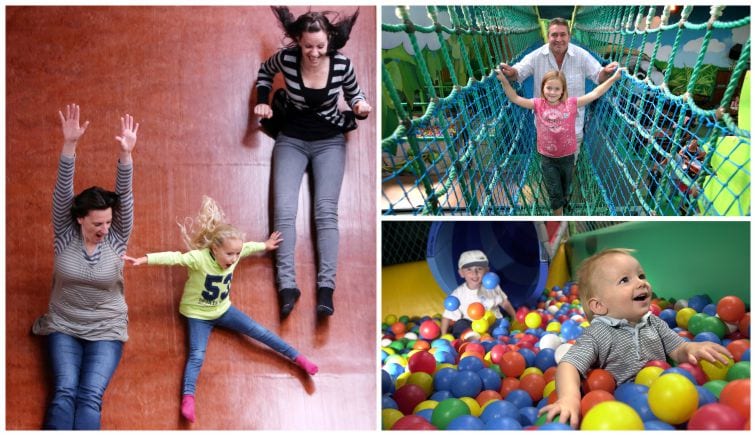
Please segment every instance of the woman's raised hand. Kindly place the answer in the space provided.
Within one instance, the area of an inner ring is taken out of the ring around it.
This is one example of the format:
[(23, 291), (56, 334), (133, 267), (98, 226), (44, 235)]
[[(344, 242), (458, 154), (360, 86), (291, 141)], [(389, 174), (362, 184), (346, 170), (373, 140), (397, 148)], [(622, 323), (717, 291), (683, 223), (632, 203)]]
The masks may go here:
[(89, 124), (89, 121), (84, 122), (84, 124), (80, 126), (80, 107), (74, 103), (66, 106), (65, 116), (61, 110), (59, 113), (64, 140), (64, 144), (75, 146), (80, 137), (84, 134)]
[(121, 117), (121, 136), (116, 136), (115, 138), (119, 143), (123, 153), (131, 153), (135, 146), (137, 139), (137, 132), (139, 127), (139, 123), (134, 123), (134, 119), (131, 115), (127, 114), (123, 117)]

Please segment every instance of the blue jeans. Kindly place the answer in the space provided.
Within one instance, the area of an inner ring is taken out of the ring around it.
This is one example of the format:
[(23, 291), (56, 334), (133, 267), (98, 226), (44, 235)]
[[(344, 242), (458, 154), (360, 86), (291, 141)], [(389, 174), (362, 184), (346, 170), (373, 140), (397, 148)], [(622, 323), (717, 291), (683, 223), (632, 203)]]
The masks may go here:
[(122, 354), (123, 342), (114, 340), (90, 341), (81, 339), (62, 333), (57, 332), (48, 335), (48, 346), (54, 378), (54, 394), (46, 412), (43, 429), (68, 429), (99, 430), (102, 404), (102, 397), (119, 362)]
[(296, 218), (298, 208), (300, 187), (303, 176), (310, 163), (312, 169), (314, 218), (317, 238), (318, 264), (317, 287), (325, 287), (334, 288), (338, 255), (339, 234), (338, 225), (338, 204), (345, 166), (345, 137), (341, 135), (322, 140), (306, 141), (279, 134), (273, 152), (273, 166), (274, 230), (282, 232), (282, 241), (276, 252), (277, 282), (279, 289), (297, 288), (295, 273)]
[(187, 318), (189, 349), (189, 355), (185, 367), (182, 393), (194, 395), (196, 387), (196, 382), (203, 363), (210, 334), (215, 326), (221, 327), (244, 334), (263, 343), (293, 361), (300, 354), (292, 347), (275, 334), (259, 324), (242, 312), (232, 306), (219, 318), (212, 320), (204, 320), (192, 318)]

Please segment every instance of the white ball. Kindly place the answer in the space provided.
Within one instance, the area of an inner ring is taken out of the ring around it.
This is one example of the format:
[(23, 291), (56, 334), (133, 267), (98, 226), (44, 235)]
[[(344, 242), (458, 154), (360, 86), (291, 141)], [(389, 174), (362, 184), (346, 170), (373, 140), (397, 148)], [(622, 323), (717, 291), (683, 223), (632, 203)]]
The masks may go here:
[(418, 339), (418, 335), (416, 333), (412, 332), (407, 332), (406, 334), (405, 332), (404, 338), (410, 340), (416, 340)]
[(558, 365), (561, 359), (573, 345), (573, 344), (566, 343), (561, 345), (555, 350), (554, 358)]
[(381, 347), (388, 347), (393, 341), (390, 339), (386, 338), (381, 340)]
[(680, 299), (682, 300), (677, 300), (674, 305), (674, 309), (679, 311), (681, 309), (688, 307), (688, 301), (684, 299)]
[(562, 339), (558, 336), (554, 334), (549, 333), (542, 336), (539, 342), (539, 349), (555, 349), (562, 344)]
[(547, 309), (549, 313), (553, 314), (552, 315), (556, 313), (559, 309), (556, 305), (550, 305)]

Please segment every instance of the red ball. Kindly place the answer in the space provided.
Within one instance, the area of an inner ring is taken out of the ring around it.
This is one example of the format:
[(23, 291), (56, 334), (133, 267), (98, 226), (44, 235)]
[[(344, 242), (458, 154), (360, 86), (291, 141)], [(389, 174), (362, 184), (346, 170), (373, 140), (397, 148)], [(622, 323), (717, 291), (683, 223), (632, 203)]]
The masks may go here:
[(420, 324), (419, 331), (418, 331), (421, 338), (431, 340), (438, 338), (440, 335), (440, 327), (435, 321), (431, 320), (427, 320)]
[(722, 404), (728, 405), (740, 414), (745, 419), (750, 420), (750, 410), (751, 406), (750, 401), (751, 396), (750, 385), (750, 379), (738, 379), (728, 383), (722, 390), (720, 394), (719, 401)]
[(668, 362), (661, 360), (654, 360), (647, 362), (644, 366), (644, 367), (653, 366), (659, 367), (666, 370), (667, 369), (671, 368), (671, 366)]
[(406, 415), (401, 418), (395, 422), (391, 429), (392, 430), (437, 430), (437, 428), (433, 425), (420, 416), (416, 415)]
[(524, 376), (520, 381), (520, 385), (519, 389), (521, 389), (527, 392), (535, 403), (539, 401), (543, 398), (543, 393), (546, 383), (546, 382), (541, 374), (534, 373)]
[(657, 304), (653, 304), (653, 302), (650, 306), (649, 310), (653, 315), (658, 317), (660, 315), (661, 309)]
[(738, 322), (745, 314), (745, 304), (739, 297), (733, 296), (726, 296), (719, 300), (717, 307), (717, 313), (723, 321), (733, 323)]
[(543, 374), (544, 379), (547, 383), (555, 379), (556, 376), (557, 366), (552, 366), (547, 369)]
[(739, 330), (743, 336), (747, 338), (750, 337), (750, 313), (751, 312), (747, 313), (742, 317), (738, 323), (739, 329)]
[(723, 404), (715, 403), (711, 403), (702, 407), (694, 412), (687, 425), (687, 430), (743, 430), (745, 426), (746, 420), (731, 407)]
[(408, 367), (410, 372), (424, 372), (433, 375), (436, 369), (436, 361), (434, 356), (430, 352), (426, 351), (418, 351), (410, 356), (408, 363)]
[(490, 352), (490, 356), (491, 362), (498, 365), (503, 355), (507, 350), (507, 348), (502, 344), (496, 344), (491, 348)]
[(603, 369), (597, 368), (588, 372), (588, 374), (585, 383), (585, 391), (588, 392), (596, 390), (603, 390), (611, 394), (614, 392), (616, 386), (616, 382), (613, 376), (607, 371)]
[(522, 306), (516, 311), (516, 315), (515, 317), (516, 321), (521, 322), (519, 323), (524, 323), (525, 317), (529, 312), (529, 310), (526, 306)]
[(526, 368), (526, 360), (519, 352), (511, 351), (503, 355), (499, 364), (502, 373), (509, 377), (519, 377)]
[(477, 320), (481, 318), (485, 315), (485, 309), (482, 304), (478, 302), (474, 302), (469, 305), (467, 309), (467, 315), (473, 320)]
[(406, 329), (406, 327), (404, 323), (400, 322), (396, 322), (391, 325), (391, 330), (394, 334), (399, 335), (405, 333)]
[(601, 402), (614, 400), (614, 396), (610, 393), (606, 391), (602, 390), (596, 390), (587, 393), (581, 400), (580, 406), (580, 410), (581, 416), (585, 416), (588, 411), (593, 407)]
[(520, 380), (514, 377), (507, 377), (502, 379), (500, 388), (499, 393), (501, 394), (502, 398), (506, 398), (508, 394), (515, 390), (519, 389)]
[(697, 385), (701, 386), (708, 381), (708, 376), (704, 372), (701, 367), (697, 365), (693, 365), (687, 362), (684, 362), (680, 364), (679, 363), (678, 367), (687, 371), (695, 378)]
[(421, 387), (414, 384), (406, 384), (395, 391), (393, 397), (396, 402), (399, 409), (404, 415), (410, 415), (418, 404), (426, 399), (427, 399), (427, 394)]
[(733, 355), (735, 361), (737, 362), (741, 361), (742, 355), (744, 352), (750, 348), (750, 341), (746, 339), (737, 339), (729, 343), (726, 347)]

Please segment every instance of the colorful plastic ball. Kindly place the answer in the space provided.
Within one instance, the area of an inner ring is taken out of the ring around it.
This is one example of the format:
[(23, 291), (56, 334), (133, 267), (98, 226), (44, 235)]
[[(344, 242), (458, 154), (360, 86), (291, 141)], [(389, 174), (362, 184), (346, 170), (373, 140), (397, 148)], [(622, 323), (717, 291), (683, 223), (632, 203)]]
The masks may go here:
[(509, 377), (519, 377), (525, 369), (526, 365), (525, 359), (519, 352), (513, 351), (503, 354), (499, 364), (502, 373)]
[(596, 368), (588, 372), (585, 384), (585, 391), (588, 392), (596, 390), (603, 390), (613, 394), (616, 387), (616, 381), (610, 372), (604, 369)]
[(470, 371), (477, 372), (485, 367), (484, 363), (478, 358), (474, 356), (468, 356), (461, 358), (457, 367), (458, 371)]
[(662, 320), (666, 322), (669, 326), (671, 328), (677, 327), (676, 319), (676, 315), (677, 315), (676, 311), (672, 309), (665, 309), (663, 310), (662, 310), (659, 316)]
[(470, 415), (477, 417), (480, 416), (482, 409), (481, 407), (475, 399), (476, 398), (466, 397), (460, 397), (459, 399), (463, 401), (467, 405), (470, 410)]
[(395, 390), (394, 382), (390, 374), (386, 370), (381, 370), (382, 374), (381, 390), (382, 394), (392, 394)]
[(654, 420), (652, 421), (648, 421), (644, 422), (644, 426), (645, 430), (674, 431), (675, 427), (665, 422), (658, 420)]
[(487, 390), (494, 391), (498, 392), (501, 386), (501, 378), (499, 374), (494, 370), (490, 368), (483, 368), (479, 370), (478, 369), (477, 373), (481, 380), (483, 385), (482, 389), (485, 391)]
[(392, 314), (388, 314), (384, 319), (384, 323), (388, 325), (390, 325), (394, 324), (398, 320), (397, 316)]
[(714, 403), (718, 402), (718, 398), (711, 392), (705, 388), (701, 385), (702, 386), (696, 386), (699, 396), (699, 405), (698, 403), (699, 408), (707, 404)]
[(489, 289), (495, 289), (499, 285), (500, 281), (499, 277), (496, 273), (492, 272), (488, 272), (484, 274), (482, 280), (482, 284), (484, 288)]
[(686, 378), (695, 385), (697, 384), (696, 378), (688, 371), (679, 366), (677, 367), (673, 367), (663, 371), (660, 377), (669, 374), (677, 374), (682, 376)]
[(430, 352), (421, 350), (414, 353), (408, 360), (407, 366), (410, 372), (424, 372), (432, 375), (436, 370), (436, 365), (437, 363), (435, 357)]
[(711, 298), (706, 295), (696, 295), (688, 299), (688, 307), (692, 308), (697, 312), (701, 312), (706, 305), (711, 303)]
[(631, 397), (641, 395), (647, 394), (648, 390), (648, 386), (642, 384), (632, 383), (622, 383), (615, 389), (614, 396), (616, 400), (622, 402), (627, 403)]
[[(556, 388), (556, 382), (555, 380), (551, 380), (547, 382), (546, 383), (543, 392), (542, 397), (548, 397)], [(544, 379), (545, 381), (545, 376)]]
[(695, 383), (698, 385), (702, 385), (708, 381), (708, 378), (700, 367), (701, 366), (691, 364), (688, 362), (684, 362), (679, 364), (677, 368), (687, 371), (694, 379)]
[(750, 399), (751, 395), (750, 384), (750, 379), (738, 379), (731, 382), (724, 386), (719, 396), (719, 400), (721, 404), (725, 404), (733, 408), (742, 416), (746, 419), (750, 420), (750, 416), (751, 404)]
[(551, 367), (556, 366), (555, 355), (555, 349), (541, 349), (537, 354), (534, 362), (535, 366), (545, 372)]
[(536, 356), (536, 354), (532, 349), (526, 348), (522, 348), (516, 351), (521, 354), (525, 359), (526, 363), (526, 367), (532, 367), (534, 364)]
[(431, 396), (429, 399), (432, 400), (439, 402), (449, 398), (454, 398), (450, 391), (444, 390), (440, 390), (442, 391), (435, 391)]
[(737, 339), (739, 340), (734, 340), (727, 344), (726, 347), (734, 357), (734, 361), (737, 362), (741, 361), (743, 353), (750, 348), (750, 341), (747, 339)]
[(704, 331), (714, 333), (718, 338), (722, 339), (726, 335), (728, 331), (727, 327), (724, 322), (720, 319), (716, 317), (707, 316), (703, 321), (703, 327)]
[(714, 362), (710, 362), (704, 359), (700, 360), (699, 364), (707, 376), (709, 380), (722, 380), (726, 378), (727, 373), (734, 363), (734, 361), (728, 357), (728, 364), (724, 364), (718, 360)]
[(694, 342), (711, 342), (721, 344), (720, 338), (715, 333), (708, 331), (704, 331), (695, 335)]
[(487, 403), (487, 405), (482, 409), (480, 417), (485, 423), (494, 419), (507, 417), (512, 418), (518, 418), (518, 409), (515, 405), (508, 401), (502, 400)]
[(717, 315), (717, 309), (716, 305), (709, 303), (711, 304), (708, 304), (703, 308), (701, 312), (707, 314), (705, 315), (713, 316)]
[(520, 383), (520, 388), (528, 393), (535, 402), (539, 401), (543, 397), (543, 393), (546, 383), (542, 375), (538, 374), (529, 374), (521, 378)]
[(527, 327), (534, 329), (539, 327), (542, 323), (542, 319), (541, 315), (537, 312), (531, 312), (526, 315), (525, 319), (525, 323)]
[(648, 397), (648, 401), (652, 411), (658, 418), (665, 422), (675, 425), (688, 421), (698, 406), (698, 393), (693, 383), (685, 377), (679, 374), (665, 374), (654, 381), (649, 388)]
[(695, 313), (688, 319), (686, 327), (689, 332), (695, 336), (699, 334), (704, 331), (705, 331), (705, 327), (704, 323), (705, 319), (710, 317), (708, 315), (701, 313)]
[(502, 397), (498, 390), (484, 390), (475, 398), (482, 410), (491, 402), (498, 401), (502, 400)]
[(553, 322), (549, 322), (546, 328), (546, 331), (552, 333), (558, 333), (562, 330), (561, 329), (562, 324), (557, 321), (551, 321)]
[(414, 408), (413, 413), (414, 414), (418, 414), (420, 411), (428, 409), (434, 409), (440, 401), (429, 399), (421, 402)]
[(470, 411), (465, 402), (456, 398), (450, 398), (440, 402), (433, 411), (431, 419), (431, 423), (439, 429), (441, 430), (445, 430), (453, 419), (459, 416), (465, 415), (469, 415)]
[(569, 425), (565, 423), (555, 422), (551, 422), (545, 424), (538, 428), (538, 430), (545, 431), (563, 431), (572, 430), (572, 429)]
[(484, 429), (487, 430), (521, 430), (522, 426), (520, 422), (515, 418), (509, 417), (499, 417), (485, 422)]
[(393, 323), (390, 328), (393, 333), (397, 335), (403, 334), (406, 330), (406, 325), (403, 323), (397, 321), (397, 322)]
[(381, 412), (382, 425), (382, 429), (386, 430), (390, 430), (396, 422), (404, 416), (399, 410), (395, 409), (383, 409)]
[(561, 345), (562, 345), (562, 340), (555, 334), (550, 333), (542, 336), (538, 344), (539, 348), (544, 349), (555, 349)]
[(658, 419), (653, 413), (650, 408), (648, 401), (648, 394), (642, 394), (637, 396), (630, 398), (628, 402), (626, 403), (634, 409), (643, 422), (654, 420)]
[(501, 386), (499, 393), (501, 394), (502, 398), (506, 398), (509, 393), (519, 388), (520, 380), (514, 377), (506, 377), (502, 379)]
[(453, 311), (458, 309), (460, 305), (460, 302), (458, 298), (450, 295), (451, 296), (446, 297), (444, 301), (444, 307), (448, 310)]
[(451, 391), (454, 396), (458, 398), (463, 397), (476, 397), (481, 392), (483, 384), (477, 373), (472, 371), (458, 371), (451, 385)]
[(399, 419), (395, 423), (391, 428), (391, 430), (436, 430), (437, 428), (423, 418), (419, 416), (415, 415), (408, 415)]
[(671, 367), (671, 366), (668, 362), (661, 360), (652, 360), (647, 362), (644, 366), (645, 367), (654, 366), (659, 367), (663, 369), (667, 369)]
[(616, 401), (605, 401), (594, 406), (584, 417), (581, 423), (580, 430), (644, 430), (643, 422), (634, 409), (626, 404)]
[(692, 416), (687, 426), (687, 430), (743, 430), (747, 420), (731, 407), (724, 404), (713, 403), (705, 405), (696, 411)]
[(750, 312), (748, 312), (738, 322), (739, 330), (744, 337), (749, 338), (750, 336)]
[(485, 318), (482, 318), (472, 321), (471, 328), (476, 332), (480, 334), (483, 334), (487, 332), (489, 328), (489, 323)]
[(405, 415), (410, 414), (419, 403), (427, 399), (427, 394), (421, 387), (413, 384), (406, 384), (395, 391), (393, 397), (397, 404), (400, 411)]
[(427, 320), (420, 324), (418, 332), (420, 337), (427, 340), (432, 340), (438, 338), (440, 335), (440, 327), (435, 321), (431, 320)]
[(738, 322), (745, 314), (745, 303), (738, 296), (726, 296), (721, 298), (717, 304), (717, 313), (722, 320), (733, 323)]
[(521, 389), (516, 389), (508, 394), (505, 398), (506, 401), (510, 402), (515, 405), (519, 409), (525, 407), (529, 407), (533, 405), (533, 400), (528, 392)]
[(724, 380), (711, 380), (704, 384), (703, 387), (713, 394), (718, 400), (720, 398), (721, 392), (728, 383)]
[(449, 424), (446, 429), (449, 430), (483, 430), (484, 426), (483, 422), (478, 418), (474, 416), (468, 415), (462, 415), (453, 419)]
[(395, 400), (388, 394), (384, 394), (386, 395), (382, 395), (382, 403), (381, 408), (384, 409), (397, 409), (398, 411), (398, 406)]
[(687, 329), (688, 325), (688, 322), (692, 316), (696, 314), (696, 312), (694, 309), (686, 307), (678, 310), (676, 317), (676, 322), (678, 326)]
[(751, 352), (750, 348), (749, 348), (742, 353), (741, 357), (741, 361), (750, 361), (750, 356)]
[(585, 416), (590, 409), (596, 405), (605, 401), (611, 401), (616, 399), (611, 393), (601, 390), (595, 390), (588, 393), (582, 397), (580, 405), (580, 412), (581, 416)]
[(433, 391), (433, 376), (425, 372), (414, 372), (416, 373), (411, 373), (406, 382), (406, 383), (410, 384), (414, 384), (422, 388), (425, 392), (427, 396), (431, 395)]
[(750, 361), (743, 361), (735, 363), (728, 371), (725, 380), (732, 381), (738, 379), (750, 379)]
[(473, 320), (477, 320), (483, 317), (485, 313), (485, 309), (483, 305), (478, 302), (474, 302), (469, 305), (467, 309), (467, 315)]

